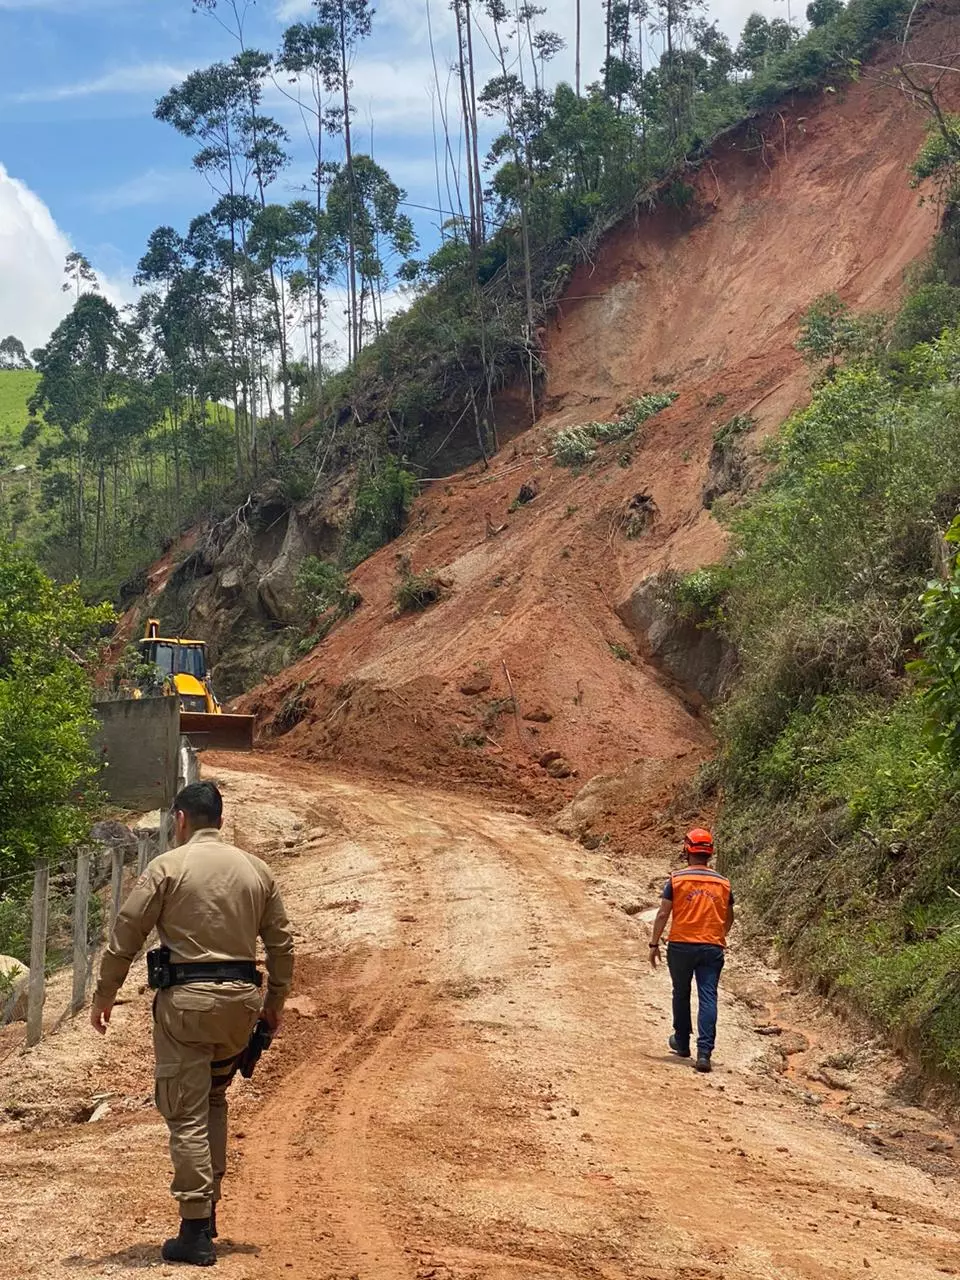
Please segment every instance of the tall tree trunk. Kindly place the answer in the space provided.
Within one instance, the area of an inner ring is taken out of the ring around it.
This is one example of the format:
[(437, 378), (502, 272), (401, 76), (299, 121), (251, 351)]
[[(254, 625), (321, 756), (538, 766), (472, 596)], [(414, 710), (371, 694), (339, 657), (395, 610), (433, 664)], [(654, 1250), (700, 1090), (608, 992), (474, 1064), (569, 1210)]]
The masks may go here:
[(471, 133), (471, 121), (466, 64), (465, 40), (463, 28), (463, 0), (454, 0), (453, 6), (456, 23), (458, 50), (458, 61), (461, 107), (466, 147), (467, 180), (469, 197), (470, 219), (469, 242), (474, 251), (479, 243), (479, 225), (476, 204), (476, 188), (473, 172), (473, 147)]
[(76, 507), (77, 529), (77, 576), (82, 578), (84, 565), (84, 559), (83, 555), (84, 543), (83, 535), (85, 514), (84, 493), (85, 474), (83, 445), (80, 441), (77, 446), (77, 484)]
[(322, 382), (323, 375), (322, 327), (321, 323), (322, 305), (323, 265), (321, 260), (319, 239), (323, 205), (322, 158), (323, 132), (323, 118), (322, 99), (318, 83), (316, 99), (318, 112), (317, 141), (316, 210), (317, 223), (315, 233), (314, 275), (316, 316), (315, 325), (316, 357), (316, 377), (318, 384)]
[(581, 98), (581, 0), (575, 0), (575, 90), (577, 98)]
[(476, 202), (478, 239), (481, 246), (485, 241), (485, 225), (482, 184), (478, 138), (478, 116), (472, 33), (472, 20), (470, 0), (465, 0), (465, 12), (469, 73), (469, 92), (473, 161), (473, 172), (476, 191)]
[(609, 63), (610, 63), (612, 35), (611, 28), (611, 13), (613, 0), (605, 0), (605, 8), (606, 12), (605, 25), (605, 50), (604, 73), (604, 90), (605, 96), (609, 98), (610, 92)]
[(350, 332), (348, 358), (351, 363), (357, 358), (362, 342), (361, 326), (358, 311), (356, 261), (356, 229), (355, 190), (350, 112), (349, 83), (347, 55), (346, 20), (344, 0), (339, 1), (339, 26), (341, 65), (340, 69), (343, 99), (345, 160), (347, 169), (348, 186), (348, 307), (350, 314), (349, 328)]
[[(229, 167), (230, 229), (230, 242), (231, 246), (229, 272), (231, 367), (232, 399), (234, 414), (234, 437), (237, 479), (242, 479), (244, 469), (239, 398), (238, 374), (239, 336), (238, 303), (236, 283), (237, 227), (234, 207), (235, 191), (233, 164), (231, 159)], [(228, 150), (231, 150), (229, 128), (226, 135)]]

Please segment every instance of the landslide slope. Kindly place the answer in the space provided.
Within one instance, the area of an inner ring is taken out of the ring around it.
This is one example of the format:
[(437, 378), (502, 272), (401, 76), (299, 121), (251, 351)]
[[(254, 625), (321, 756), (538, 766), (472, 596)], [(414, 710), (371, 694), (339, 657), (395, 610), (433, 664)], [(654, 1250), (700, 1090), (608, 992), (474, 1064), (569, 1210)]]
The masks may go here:
[[(351, 579), (364, 604), (307, 657), (246, 699), (280, 750), (389, 775), (496, 786), (521, 803), (557, 807), (593, 774), (629, 772), (628, 792), (648, 808), (711, 750), (708, 724), (645, 657), (650, 651), (631, 600), (663, 568), (690, 569), (719, 557), (724, 535), (703, 501), (717, 429), (737, 414), (755, 418), (748, 445), (773, 430), (808, 393), (809, 377), (794, 347), (800, 316), (816, 296), (834, 290), (857, 310), (894, 304), (908, 266), (925, 252), (936, 226), (936, 210), (908, 187), (907, 169), (923, 137), (926, 119), (894, 86), (897, 48), (888, 46), (858, 80), (791, 103), (725, 136), (692, 178), (695, 198), (682, 210), (665, 206), (626, 221), (610, 234), (595, 261), (578, 269), (545, 339), (547, 380), (542, 419), (500, 451), (487, 471), (478, 467), (428, 486), (403, 537), (360, 566)], [(680, 393), (674, 404), (642, 427), (633, 445), (610, 444), (580, 473), (557, 466), (548, 453), (557, 430), (588, 421), (609, 419), (635, 395), (666, 388)], [(420, 613), (396, 615), (397, 558), (440, 573), (447, 586), (441, 601)], [(933, 56), (956, 31), (960, 18), (943, 8), (929, 11), (916, 37), (915, 57)], [(626, 537), (631, 499), (651, 494), (657, 513), (641, 537)], [(574, 773), (554, 779), (538, 761), (548, 752), (560, 752)], [(535, 499), (510, 511), (523, 484), (537, 490)], [(522, 717), (511, 711), (508, 671)]]

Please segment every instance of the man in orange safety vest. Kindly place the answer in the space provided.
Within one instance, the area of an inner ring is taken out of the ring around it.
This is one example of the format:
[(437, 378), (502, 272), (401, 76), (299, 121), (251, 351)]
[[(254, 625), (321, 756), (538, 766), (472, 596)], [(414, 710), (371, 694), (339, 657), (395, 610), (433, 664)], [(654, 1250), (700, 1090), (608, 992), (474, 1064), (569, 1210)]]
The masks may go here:
[(674, 1033), (669, 1040), (670, 1049), (681, 1058), (691, 1057), (691, 986), (695, 978), (698, 992), (698, 1030), (696, 1071), (711, 1072), (711, 1058), (715, 1044), (718, 1009), (718, 985), (724, 962), (727, 936), (734, 923), (734, 895), (729, 880), (708, 865), (714, 852), (713, 837), (707, 829), (695, 828), (687, 833), (684, 842), (687, 869), (673, 873), (664, 888), (660, 908), (654, 922), (650, 946), (651, 964), (655, 969), (660, 957), (660, 938), (672, 915), (667, 951), (667, 962), (673, 986), (673, 1017)]

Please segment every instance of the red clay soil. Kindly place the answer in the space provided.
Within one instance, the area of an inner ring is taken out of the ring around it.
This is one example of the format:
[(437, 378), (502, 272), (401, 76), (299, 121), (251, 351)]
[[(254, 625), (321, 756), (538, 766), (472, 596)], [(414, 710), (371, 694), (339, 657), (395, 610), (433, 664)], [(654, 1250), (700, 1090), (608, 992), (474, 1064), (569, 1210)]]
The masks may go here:
[[(542, 420), (504, 447), (486, 471), (479, 466), (427, 488), (403, 537), (360, 566), (351, 579), (364, 604), (306, 658), (248, 696), (242, 706), (260, 716), (263, 746), (377, 775), (495, 789), (524, 807), (556, 811), (592, 776), (634, 770), (631, 797), (653, 811), (711, 750), (710, 727), (664, 685), (614, 611), (643, 579), (666, 568), (687, 570), (719, 558), (724, 536), (702, 502), (714, 432), (735, 414), (750, 413), (758, 423), (751, 442), (775, 429), (808, 395), (809, 375), (795, 349), (799, 318), (816, 296), (835, 290), (857, 310), (895, 304), (907, 267), (926, 251), (936, 224), (936, 209), (909, 188), (907, 170), (925, 133), (926, 119), (889, 78), (897, 49), (887, 49), (860, 80), (804, 99), (726, 137), (694, 179), (697, 200), (683, 213), (665, 206), (625, 222), (607, 238), (594, 264), (578, 268), (545, 342), (548, 376)], [(613, 444), (582, 474), (558, 466), (548, 454), (557, 429), (612, 416), (632, 397), (657, 388), (679, 391), (675, 404), (648, 423), (632, 446)], [(417, 570), (438, 570), (446, 585), (443, 599), (421, 613), (397, 616), (394, 604), (400, 554)], [(917, 35), (917, 57), (956, 43), (959, 16), (938, 10)], [(624, 504), (641, 491), (652, 494), (659, 513), (651, 529), (635, 540), (623, 535)], [(548, 751), (560, 753), (576, 772), (555, 779), (537, 762)], [(543, 710), (550, 719), (518, 722), (509, 706), (508, 669), (522, 715)], [(538, 488), (534, 501), (510, 511), (523, 483)]]

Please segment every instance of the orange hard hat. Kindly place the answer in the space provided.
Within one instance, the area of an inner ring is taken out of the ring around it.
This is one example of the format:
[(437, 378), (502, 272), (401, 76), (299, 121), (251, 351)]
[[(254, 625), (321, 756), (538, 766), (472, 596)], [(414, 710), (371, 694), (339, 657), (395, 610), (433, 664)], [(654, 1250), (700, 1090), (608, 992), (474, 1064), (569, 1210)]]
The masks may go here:
[(710, 856), (714, 854), (713, 838), (710, 830), (699, 828), (694, 828), (687, 833), (684, 839), (684, 853), (688, 853)]

